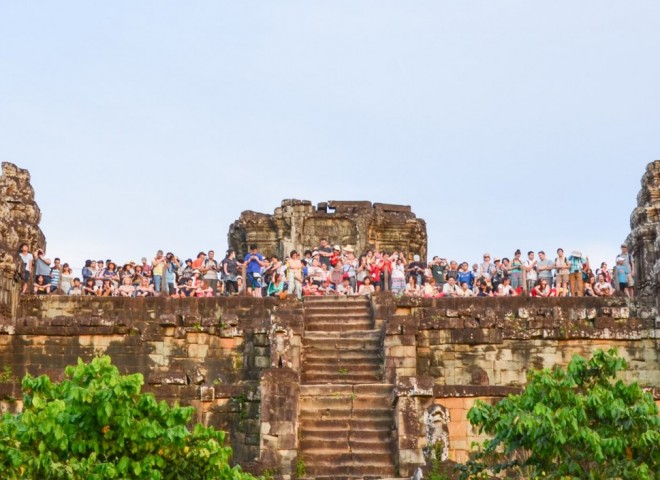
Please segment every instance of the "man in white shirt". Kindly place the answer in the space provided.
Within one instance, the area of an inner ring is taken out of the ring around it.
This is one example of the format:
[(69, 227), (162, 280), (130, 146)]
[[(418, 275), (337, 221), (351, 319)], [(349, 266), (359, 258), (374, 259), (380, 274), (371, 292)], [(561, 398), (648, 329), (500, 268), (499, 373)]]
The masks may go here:
[(460, 287), (458, 286), (454, 277), (449, 277), (443, 287), (443, 293), (445, 297), (453, 297), (460, 296)]
[(523, 263), (523, 267), (526, 274), (526, 292), (530, 293), (533, 289), (538, 279), (538, 274), (536, 266), (537, 262), (534, 256), (534, 252), (529, 250), (528, 255), (528, 259)]

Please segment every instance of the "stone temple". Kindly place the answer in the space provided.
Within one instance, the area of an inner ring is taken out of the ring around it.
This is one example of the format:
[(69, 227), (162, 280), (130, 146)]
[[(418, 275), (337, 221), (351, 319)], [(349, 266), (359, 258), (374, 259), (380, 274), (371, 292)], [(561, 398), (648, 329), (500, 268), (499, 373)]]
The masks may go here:
[[(660, 401), (660, 326), (658, 312), (660, 160), (648, 166), (631, 220), (631, 233), (627, 240), (640, 268), (636, 272), (640, 295), (634, 298), (421, 298), (395, 297), (386, 292), (367, 298), (318, 297), (301, 301), (291, 298), (115, 298), (48, 296), (21, 296), (14, 276), (16, 247), (24, 241), (32, 247), (45, 242), (27, 171), (3, 163), (0, 192), (0, 367), (8, 367), (13, 375), (0, 385), (0, 411), (18, 411), (21, 407), (20, 378), (26, 373), (60, 379), (65, 366), (101, 354), (109, 354), (122, 373), (143, 373), (146, 390), (165, 400), (195, 406), (199, 422), (227, 431), (235, 461), (254, 474), (268, 471), (273, 478), (359, 479), (410, 478), (419, 468), (426, 469), (435, 455), (448, 462), (467, 460), (472, 442), (482, 439), (465, 418), (477, 398), (492, 403), (523, 388), (528, 370), (568, 364), (574, 354), (589, 356), (597, 349), (616, 347), (630, 365), (624, 379), (638, 382)], [(425, 225), (406, 207), (358, 202), (331, 202), (314, 207), (307, 201), (285, 200), (273, 215), (245, 212), (230, 229), (230, 244), (241, 253), (253, 241), (266, 253), (282, 254), (315, 245), (322, 236), (335, 243), (402, 251), (426, 256)]]
[(425, 221), (417, 218), (409, 206), (384, 204), (365, 201), (333, 201), (320, 203), (316, 208), (307, 200), (283, 200), (281, 204), (272, 215), (248, 211), (242, 212), (239, 219), (230, 226), (227, 243), (236, 251), (239, 258), (246, 254), (250, 244), (256, 244), (262, 253), (283, 258), (295, 249), (301, 254), (306, 249), (314, 249), (322, 238), (327, 239), (332, 245), (337, 244), (341, 246), (351, 245), (359, 252), (366, 252), (369, 248), (387, 251), (403, 251), (407, 258), (411, 258), (415, 254), (419, 254), (425, 260), (427, 252), (427, 235)]

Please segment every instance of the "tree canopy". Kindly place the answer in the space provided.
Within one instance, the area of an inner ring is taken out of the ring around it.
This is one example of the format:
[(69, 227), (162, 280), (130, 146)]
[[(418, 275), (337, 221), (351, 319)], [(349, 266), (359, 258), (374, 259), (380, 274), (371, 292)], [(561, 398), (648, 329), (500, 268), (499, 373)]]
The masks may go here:
[(629, 384), (617, 379), (617, 373), (627, 367), (626, 361), (618, 356), (615, 349), (605, 352), (599, 349), (589, 361), (579, 356), (574, 356), (566, 370), (558, 368), (529, 372), (527, 385), (523, 393), (510, 396), (495, 405), (477, 402), (468, 414), (468, 420), (481, 431), (493, 437), (485, 441), (479, 454), (464, 466), (462, 478), (488, 478), (491, 473), (506, 473), (534, 479), (614, 479), (649, 480), (660, 478), (660, 417), (652, 396), (636, 383)]
[(5, 414), (0, 421), (0, 469), (4, 479), (75, 479), (94, 480), (117, 479), (249, 479), (253, 477), (230, 465), (231, 448), (224, 445), (224, 433), (198, 424), (190, 431), (187, 426), (193, 415), (193, 407), (170, 406), (165, 402), (157, 402), (152, 394), (141, 393), (143, 378), (141, 374), (120, 375), (108, 356), (93, 359), (89, 364), (79, 360), (77, 365), (66, 367), (66, 379), (59, 383), (53, 382), (46, 376), (33, 377), (27, 374), (23, 380), (23, 410), (16, 415)]

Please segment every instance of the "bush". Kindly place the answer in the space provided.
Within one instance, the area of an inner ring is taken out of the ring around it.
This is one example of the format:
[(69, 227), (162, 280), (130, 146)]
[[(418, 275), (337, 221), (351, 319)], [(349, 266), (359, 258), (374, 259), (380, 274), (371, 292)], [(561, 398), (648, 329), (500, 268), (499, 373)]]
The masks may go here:
[(253, 477), (228, 464), (232, 450), (224, 444), (224, 433), (198, 424), (191, 433), (186, 426), (193, 416), (193, 407), (170, 406), (165, 402), (157, 402), (153, 395), (141, 393), (143, 382), (142, 374), (121, 375), (108, 357), (100, 357), (87, 364), (80, 360), (77, 365), (66, 367), (66, 380), (55, 384), (46, 376), (34, 377), (27, 375), (23, 380), (23, 411), (16, 415), (5, 414), (0, 421), (0, 469), (4, 479), (69, 479), (94, 480), (117, 479), (249, 479)]

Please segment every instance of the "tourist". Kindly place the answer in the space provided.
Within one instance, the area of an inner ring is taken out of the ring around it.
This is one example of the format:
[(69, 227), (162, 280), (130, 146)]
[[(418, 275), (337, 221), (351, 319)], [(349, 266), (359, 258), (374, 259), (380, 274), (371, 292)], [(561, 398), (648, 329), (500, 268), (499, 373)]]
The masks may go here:
[(611, 284), (611, 283), (607, 281), (603, 273), (599, 273), (597, 277), (597, 281), (594, 286), (594, 292), (597, 296), (606, 297), (611, 297), (614, 293), (614, 289)]
[(454, 260), (451, 260), (448, 268), (445, 273), (445, 281), (448, 282), (450, 277), (455, 280), (455, 286), (460, 289), (458, 281), (459, 281), (459, 271), (458, 262)]
[(74, 278), (71, 267), (67, 262), (62, 265), (62, 271), (60, 279), (60, 289), (62, 293), (66, 295), (72, 287)]
[[(290, 251), (290, 257), (287, 264), (288, 276), (288, 294), (295, 294), (298, 299), (302, 298), (302, 282), (303, 278), (302, 269), (303, 265), (299, 257), (299, 253), (295, 250)], [(336, 268), (341, 268), (340, 266)]]
[(136, 265), (134, 269), (134, 273), (132, 277), (132, 285), (136, 288), (140, 286), (143, 278), (148, 278), (143, 275), (143, 269), (142, 265)]
[(469, 297), (476, 296), (474, 292), (470, 287), (467, 282), (462, 282), (460, 286), (460, 289), (457, 296), (464, 297)]
[(439, 293), (436, 287), (435, 281), (431, 274), (427, 282), (426, 280), (421, 288), (422, 290), (421, 295), (426, 298), (431, 298), (438, 297)]
[(532, 295), (536, 297), (551, 297), (556, 296), (556, 291), (553, 289), (551, 289), (545, 277), (541, 277), (537, 282), (537, 284), (532, 291)]
[(335, 290), (338, 285), (342, 283), (343, 275), (343, 263), (339, 259), (336, 264), (329, 273), (328, 277)]
[(588, 277), (587, 281), (584, 282), (583, 286), (583, 290), (584, 296), (587, 296), (592, 297), (596, 296), (595, 291), (595, 279), (593, 276), (589, 277)]
[(521, 259), (521, 250), (517, 249), (514, 254), (514, 257), (508, 270), (512, 288), (517, 291), (518, 289), (523, 287), (523, 263)]
[(203, 275), (203, 279), (205, 280), (212, 290), (214, 297), (218, 292), (218, 273), (220, 270), (220, 266), (215, 258), (214, 250), (209, 250), (207, 255), (201, 266), (201, 271)]
[(39, 248), (33, 254), (35, 261), (35, 265), (34, 272), (35, 276), (42, 276), (44, 284), (50, 285), (50, 270), (51, 260), (45, 257), (45, 253), (43, 249)]
[(163, 250), (158, 250), (156, 255), (152, 261), (151, 274), (152, 272), (153, 283), (155, 292), (160, 293), (162, 289), (163, 274), (165, 267), (166, 259), (164, 255)]
[(557, 295), (563, 297), (567, 295), (567, 292), (569, 280), (570, 264), (568, 260), (565, 256), (563, 248), (557, 248), (557, 256), (554, 262), (554, 267), (556, 270), (556, 283)]
[(93, 280), (94, 274), (94, 270), (92, 269), (93, 261), (88, 259), (89, 260), (86, 260), (84, 265), (82, 269), (82, 281), (83, 285), (87, 285), (87, 279), (92, 278)]
[(39, 295), (46, 295), (50, 293), (51, 287), (49, 283), (46, 283), (45, 279), (43, 275), (36, 275), (35, 281), (33, 285), (33, 293)]
[(256, 297), (261, 296), (261, 267), (266, 265), (263, 255), (258, 252), (258, 248), (256, 244), (250, 245), (250, 252), (244, 257), (244, 264), (246, 264), (247, 281), (246, 283), (248, 294)]
[(352, 287), (350, 283), (350, 277), (348, 274), (344, 274), (342, 281), (336, 288), (337, 294), (347, 296), (355, 294), (355, 290)]
[(319, 245), (316, 250), (318, 252), (319, 258), (321, 265), (325, 265), (328, 270), (330, 269), (331, 265), (330, 261), (333, 254), (333, 250), (328, 244), (327, 239), (322, 238)]
[(96, 261), (92, 261), (92, 270), (94, 274), (95, 284), (96, 288), (99, 289), (102, 287), (104, 276), (106, 270), (104, 266), (104, 260), (100, 260)]
[(455, 297), (460, 296), (460, 288), (456, 282), (456, 278), (453, 276), (448, 276), (442, 292), (444, 297)]
[(235, 251), (231, 248), (226, 251), (226, 255), (222, 263), (223, 279), (225, 283), (224, 291), (226, 295), (234, 295), (238, 293), (238, 284), (237, 280), (238, 276), (238, 268), (243, 265), (239, 264), (236, 259)]
[(364, 282), (359, 288), (358, 293), (358, 295), (363, 295), (369, 297), (375, 292), (375, 289), (371, 281), (371, 277), (365, 277)]
[(423, 281), (425, 266), (422, 262), (419, 255), (415, 254), (413, 257), (413, 261), (409, 264), (407, 268), (407, 272), (408, 276), (412, 276), (414, 278), (417, 285), (420, 286), (422, 285)]
[(623, 292), (627, 297), (632, 297), (632, 289), (628, 287), (628, 282), (630, 271), (625, 264), (625, 258), (619, 255), (616, 260), (616, 265), (614, 268), (614, 277), (618, 283), (619, 291)]
[[(285, 291), (284, 289), (285, 285), (282, 274), (276, 273), (271, 281), (269, 282), (267, 290), (267, 296), (279, 296), (280, 293)], [(302, 282), (301, 284), (300, 292), (302, 296)]]
[(496, 268), (494, 264), (490, 263), (491, 256), (490, 253), (484, 253), (483, 258), (483, 262), (479, 266), (479, 277), (484, 278), (490, 283), (492, 279), (496, 272)]
[(447, 264), (446, 259), (443, 259), (438, 256), (434, 256), (431, 263), (431, 273), (436, 283), (437, 287), (441, 292), (445, 282), (445, 272), (447, 268)]
[(547, 258), (545, 252), (542, 250), (538, 252), (539, 260), (536, 265), (539, 279), (544, 279), (549, 287), (552, 288), (553, 284), (553, 276), (554, 262)]
[(529, 250), (527, 260), (525, 260), (523, 264), (523, 268), (525, 275), (526, 282), (525, 289), (528, 293), (531, 293), (538, 279), (537, 262), (534, 257), (534, 252)]
[(603, 275), (604, 280), (608, 283), (612, 284), (612, 275), (608, 267), (606, 262), (602, 262), (600, 268), (596, 270), (596, 276), (601, 275)]
[(366, 255), (361, 255), (359, 258), (357, 271), (356, 276), (357, 283), (358, 289), (360, 285), (361, 286), (365, 278), (370, 275), (370, 266), (368, 263)]
[(392, 269), (392, 292), (396, 295), (402, 294), (405, 290), (405, 267), (404, 260), (400, 257), (398, 257), (395, 262)]
[(354, 248), (350, 245), (344, 246), (343, 253), (342, 262), (344, 266), (343, 271), (345, 275), (348, 275), (351, 288), (355, 291), (357, 287), (357, 282), (356, 277), (358, 265), (357, 259), (354, 254)]
[(117, 265), (111, 261), (107, 263), (107, 267), (103, 274), (103, 281), (107, 280), (111, 281), (114, 288), (117, 288), (119, 281), (119, 275), (117, 271)]
[(583, 270), (586, 264), (588, 266), (588, 259), (583, 256), (581, 252), (573, 250), (568, 258), (570, 266), (569, 271), (569, 280), (571, 296), (584, 296), (584, 285)]
[(417, 284), (415, 275), (409, 275), (408, 280), (406, 284), (405, 293), (406, 296), (416, 297), (421, 296), (422, 293), (421, 286)]
[(303, 296), (316, 296), (320, 295), (319, 289), (319, 285), (316, 285), (313, 281), (311, 277), (306, 277), (304, 282), (302, 292), (303, 290)]
[(496, 291), (495, 296), (515, 296), (518, 294), (511, 284), (511, 279), (508, 277), (504, 277), (501, 282), (498, 286)]
[(152, 269), (151, 265), (148, 264), (148, 261), (146, 257), (142, 257), (141, 259), (141, 263), (143, 275), (144, 276), (149, 279), (153, 278), (152, 277)]
[(29, 248), (28, 244), (24, 243), (20, 245), (19, 257), (21, 260), (21, 278), (23, 282), (22, 289), (22, 293), (25, 294), (28, 292), (28, 286), (31, 281), (31, 276), (33, 269), (34, 258), (33, 254), (29, 252)]
[[(176, 273), (180, 266), (180, 259), (170, 252), (166, 253), (165, 280), (167, 287), (167, 294), (172, 295), (176, 293), (175, 284), (176, 286)], [(217, 282), (217, 272), (216, 274), (216, 284)]]
[(503, 268), (500, 258), (494, 258), (494, 273), (491, 277), (491, 284), (493, 291), (496, 291), (503, 278), (508, 274), (507, 270)]
[(326, 278), (320, 287), (318, 287), (318, 292), (323, 295), (335, 295), (336, 291), (333, 284), (331, 282), (328, 276)]
[(127, 275), (122, 279), (120, 287), (116, 291), (117, 296), (122, 297), (133, 297), (135, 294), (135, 288), (132, 282), (132, 277), (129, 275)]
[[(155, 292), (154, 285), (150, 283), (148, 277), (142, 277), (140, 286), (136, 288), (135, 297), (151, 297), (155, 296)], [(192, 281), (191, 279), (188, 281)]]
[(469, 266), (468, 262), (463, 262), (460, 267), (458, 273), (457, 282), (460, 286), (461, 284), (466, 283), (471, 291), (472, 290), (475, 277), (473, 271), (469, 270)]
[(94, 278), (90, 277), (89, 277), (84, 284), (82, 291), (83, 296), (96, 296), (98, 293), (98, 288), (95, 284), (95, 282)]
[(61, 291), (60, 287), (61, 277), (62, 272), (61, 271), (61, 262), (60, 258), (55, 258), (53, 261), (53, 265), (50, 270), (50, 283), (51, 287), (50, 292), (55, 294), (55, 292), (60, 293)]
[(627, 268), (628, 272), (627, 282), (627, 287), (629, 291), (629, 296), (634, 296), (634, 279), (633, 275), (634, 269), (634, 265), (632, 256), (628, 252), (628, 248), (626, 244), (622, 244), (620, 248), (621, 248), (621, 253), (615, 258), (618, 262), (619, 258), (623, 259), (623, 265)]
[(109, 297), (114, 295), (115, 291), (114, 285), (112, 281), (108, 279), (105, 279), (99, 292), (98, 293), (99, 296), (105, 297)]
[(200, 283), (196, 290), (195, 291), (195, 296), (198, 297), (214, 297), (213, 289), (210, 286), (206, 280), (200, 278)]
[(76, 277), (76, 278), (73, 279), (72, 285), (66, 293), (69, 295), (74, 296), (81, 296), (83, 293), (82, 288), (82, 284), (80, 279)]

